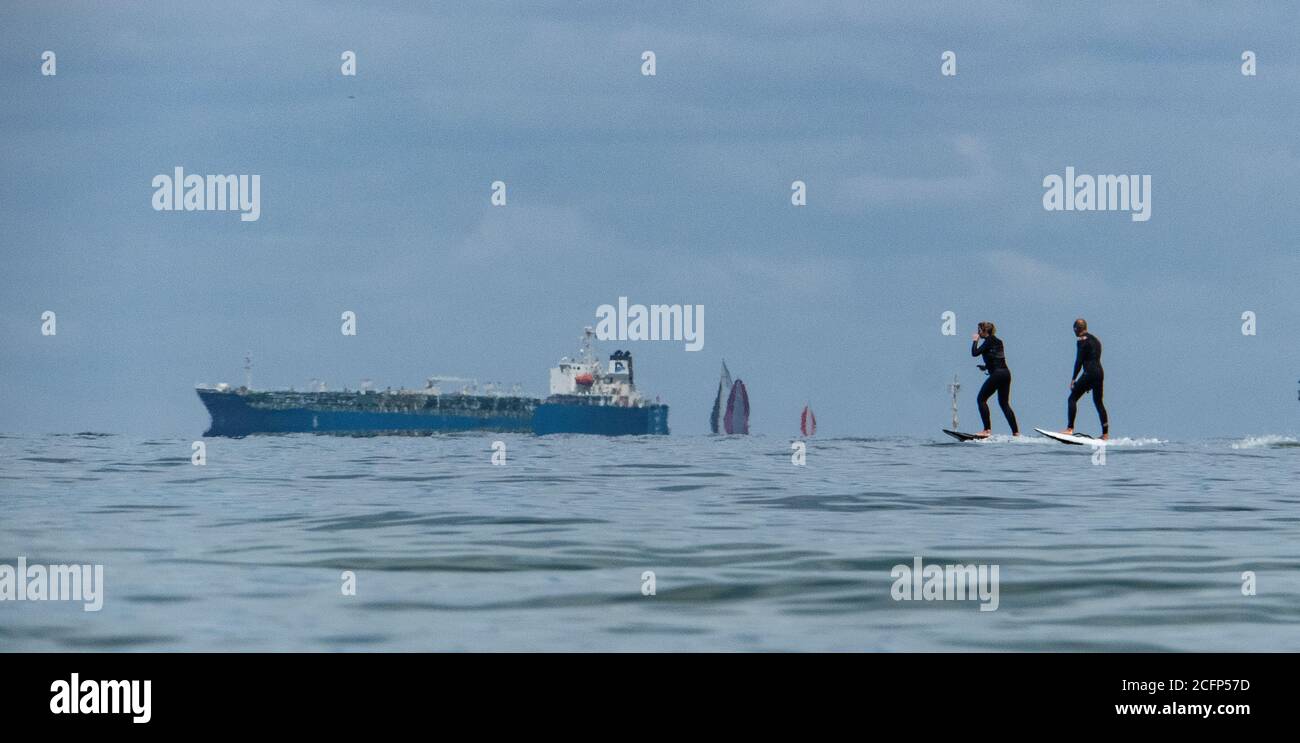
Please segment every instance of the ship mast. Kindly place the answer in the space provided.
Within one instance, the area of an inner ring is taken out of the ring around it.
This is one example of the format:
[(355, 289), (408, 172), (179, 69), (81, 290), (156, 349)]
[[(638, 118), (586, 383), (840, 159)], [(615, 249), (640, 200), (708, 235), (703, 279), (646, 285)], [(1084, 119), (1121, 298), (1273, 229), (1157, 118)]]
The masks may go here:
[(957, 375), (955, 373), (953, 380), (947, 387), (952, 397), (952, 430), (959, 430), (958, 415), (958, 394), (960, 387)]
[(251, 350), (246, 352), (244, 369), (245, 371), (245, 389), (251, 390), (251, 377), (252, 367)]
[(592, 346), (592, 340), (595, 334), (592, 327), (586, 326), (584, 329), (581, 346), (579, 352), (579, 360), (585, 363), (591, 363), (596, 358)]

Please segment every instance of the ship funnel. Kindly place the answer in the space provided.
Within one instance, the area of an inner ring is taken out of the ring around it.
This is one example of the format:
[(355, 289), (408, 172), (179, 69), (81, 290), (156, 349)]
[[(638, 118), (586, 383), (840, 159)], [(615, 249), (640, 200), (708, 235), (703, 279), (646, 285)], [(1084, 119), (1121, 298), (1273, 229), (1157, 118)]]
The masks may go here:
[(629, 351), (617, 350), (609, 357), (610, 361), (609, 373), (612, 375), (626, 374), (630, 385), (634, 383), (632, 355)]

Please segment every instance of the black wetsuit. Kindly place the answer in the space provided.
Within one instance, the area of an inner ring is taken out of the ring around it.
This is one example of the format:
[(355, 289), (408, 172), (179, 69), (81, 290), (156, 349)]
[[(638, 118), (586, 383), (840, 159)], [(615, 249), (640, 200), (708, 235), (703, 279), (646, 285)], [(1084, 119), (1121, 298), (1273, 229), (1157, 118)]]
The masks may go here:
[(987, 402), (996, 390), (998, 397), (998, 403), (1013, 433), (1019, 432), (1015, 415), (1009, 403), (1011, 376), (1006, 360), (1003, 343), (997, 336), (988, 336), (981, 345), (978, 340), (972, 342), (971, 356), (981, 356), (989, 376), (978, 393), (978, 405), (984, 430), (991, 430), (991, 417)]
[(1077, 351), (1072, 380), (1076, 378), (1068, 402), (1068, 428), (1073, 429), (1076, 417), (1078, 400), (1091, 390), (1095, 407), (1099, 416), (1103, 434), (1108, 434), (1108, 415), (1103, 403), (1104, 389), (1104, 371), (1101, 365), (1102, 345), (1095, 336), (1088, 334), (1077, 341)]

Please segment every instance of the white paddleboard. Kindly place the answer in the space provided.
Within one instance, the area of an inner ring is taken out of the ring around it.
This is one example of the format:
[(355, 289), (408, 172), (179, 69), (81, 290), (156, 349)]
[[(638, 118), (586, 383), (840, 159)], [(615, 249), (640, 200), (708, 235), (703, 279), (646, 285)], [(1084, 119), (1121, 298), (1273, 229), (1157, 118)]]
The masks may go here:
[(1034, 428), (1035, 431), (1044, 436), (1066, 444), (1099, 446), (1106, 445), (1107, 441), (1084, 435), (1076, 434), (1072, 435), (1059, 433), (1038, 428)]

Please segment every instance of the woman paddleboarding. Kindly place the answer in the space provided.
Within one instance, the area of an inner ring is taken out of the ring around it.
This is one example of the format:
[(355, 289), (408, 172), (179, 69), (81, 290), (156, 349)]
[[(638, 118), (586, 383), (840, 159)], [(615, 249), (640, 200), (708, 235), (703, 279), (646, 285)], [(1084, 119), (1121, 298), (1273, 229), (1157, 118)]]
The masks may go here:
[(1001, 339), (996, 336), (996, 326), (990, 322), (980, 322), (972, 338), (971, 356), (981, 356), (984, 363), (979, 367), (987, 372), (988, 378), (981, 387), (977, 396), (979, 410), (984, 430), (975, 435), (984, 439), (991, 435), (991, 416), (987, 401), (996, 391), (998, 398), (998, 403), (1012, 431), (1013, 436), (1020, 436), (1015, 414), (1010, 405), (1010, 396), (1011, 374), (1006, 362), (1004, 345)]

